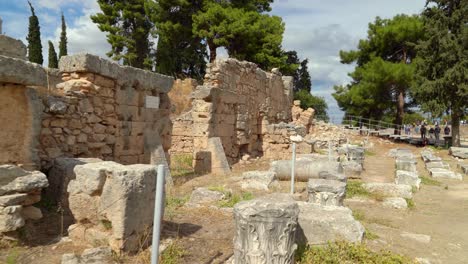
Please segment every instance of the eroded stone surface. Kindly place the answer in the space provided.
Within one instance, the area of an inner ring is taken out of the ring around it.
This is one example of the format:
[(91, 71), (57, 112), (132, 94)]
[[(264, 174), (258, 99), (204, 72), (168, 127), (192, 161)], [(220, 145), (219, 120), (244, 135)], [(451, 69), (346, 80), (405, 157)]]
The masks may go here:
[(306, 243), (312, 245), (324, 245), (330, 242), (342, 241), (355, 242), (360, 242), (363, 237), (365, 229), (359, 222), (355, 220), (350, 209), (345, 207), (323, 206), (316, 204), (301, 202), (297, 202), (300, 210), (299, 219), (299, 226), (297, 230), (298, 243)]
[(468, 148), (464, 147), (451, 147), (449, 150), (449, 152), (452, 156), (464, 159), (468, 159)]
[(398, 184), (404, 184), (412, 186), (414, 186), (419, 189), (421, 181), (421, 180), (416, 172), (413, 172), (401, 170), (397, 170), (396, 173), (395, 183)]
[(218, 191), (210, 190), (206, 188), (201, 187), (194, 190), (191, 195), (189, 202), (188, 201), (187, 206), (191, 207), (195, 207), (206, 204), (215, 202), (220, 201), (225, 198), (225, 196), (222, 192)]
[(430, 170), (429, 168), (430, 175), (435, 178), (442, 178), (449, 179), (462, 180), (463, 178), (461, 174), (455, 173), (454, 172), (447, 169), (439, 168), (431, 168)]
[(408, 199), (412, 198), (412, 190), (411, 186), (407, 185), (400, 185), (389, 183), (366, 183), (362, 185), (367, 191), (380, 195), (387, 197), (395, 197), (408, 198)]
[(245, 263), (259, 264), (264, 263), (274, 263), (283, 264), (294, 263), (294, 254), (297, 247), (295, 243), (296, 229), (298, 218), (299, 210), (298, 206), (291, 196), (284, 194), (274, 194), (249, 201), (240, 202), (234, 206), (234, 216), (236, 224), (236, 234), (234, 240), (234, 263), (238, 264)]
[(404, 198), (396, 197), (387, 197), (389, 198), (385, 198), (383, 202), (383, 206), (390, 208), (397, 209), (406, 209), (408, 206), (406, 201)]
[(307, 185), (307, 189), (309, 196), (309, 202), (319, 204), (325, 206), (342, 206), (345, 195), (346, 187), (346, 183), (340, 182), (340, 181), (320, 179), (310, 179)]
[(277, 185), (276, 178), (276, 173), (272, 171), (250, 171), (242, 174), (243, 179), (241, 185), (241, 189), (246, 189), (269, 190), (269, 188)]

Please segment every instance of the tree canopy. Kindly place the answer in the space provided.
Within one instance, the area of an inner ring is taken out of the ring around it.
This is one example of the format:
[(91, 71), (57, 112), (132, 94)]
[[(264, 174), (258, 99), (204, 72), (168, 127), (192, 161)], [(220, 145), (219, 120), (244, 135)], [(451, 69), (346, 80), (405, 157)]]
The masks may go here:
[(156, 71), (163, 74), (171, 75), (177, 78), (191, 77), (197, 79), (202, 79), (205, 73), (207, 53), (206, 50), (206, 44), (201, 41), (201, 38), (193, 35), (192, 30), (193, 25), (192, 16), (201, 9), (202, 1), (172, 0), (160, 0), (155, 2), (150, 1), (147, 6), (147, 12), (155, 26), (153, 33), (154, 38), (158, 38), (156, 54)]
[(28, 57), (29, 61), (43, 65), (41, 64), (43, 63), (42, 46), (40, 32), (40, 27), (38, 18), (35, 13), (35, 11), (31, 3), (28, 1), (29, 7), (30, 5), (31, 15), (29, 18), (29, 26), (27, 39), (28, 43)]
[(398, 15), (391, 19), (382, 19), (378, 17), (369, 26), (367, 39), (360, 40), (357, 50), (347, 51), (340, 51), (341, 62), (347, 64), (356, 63), (355, 71), (348, 75), (353, 79), (350, 85), (344, 86), (334, 86), (335, 91), (333, 95), (341, 109), (349, 114), (378, 119), (387, 114), (396, 113), (395, 121), (398, 125), (402, 123), (405, 110), (410, 106), (411, 100), (408, 96), (408, 91), (413, 81), (414, 71), (413, 61), (416, 56), (415, 43), (424, 37), (423, 25), (421, 19), (417, 16)]
[(115, 0), (97, 0), (102, 12), (91, 16), (92, 21), (97, 24), (100, 30), (104, 32), (108, 32), (107, 39), (111, 46), (111, 50), (106, 54), (111, 58), (118, 61), (122, 60), (123, 64), (139, 68), (145, 68), (150, 69), (152, 65), (150, 55), (151, 48), (152, 44), (150, 40), (150, 32), (153, 27), (153, 25), (145, 11), (145, 5), (149, 0), (133, 0), (129, 1)]
[(418, 58), (416, 62), (416, 69), (417, 77), (415, 84), (412, 88), (412, 95), (420, 104), (423, 110), (432, 112), (435, 115), (442, 116), (444, 112), (451, 113), (452, 127), (453, 145), (460, 146), (459, 128), (460, 118), (468, 113), (468, 1), (462, 0), (428, 0), (426, 7), (422, 14), (422, 18), (424, 23), (424, 29), (427, 33), (427, 39), (420, 42), (415, 49), (418, 53)]

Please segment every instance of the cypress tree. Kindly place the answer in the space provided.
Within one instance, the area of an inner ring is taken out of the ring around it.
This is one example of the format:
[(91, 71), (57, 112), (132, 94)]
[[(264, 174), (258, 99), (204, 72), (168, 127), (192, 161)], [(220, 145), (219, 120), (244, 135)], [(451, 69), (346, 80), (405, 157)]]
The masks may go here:
[(28, 44), (28, 57), (29, 61), (40, 64), (42, 65), (43, 61), (42, 50), (42, 46), (40, 36), (40, 29), (38, 17), (36, 15), (33, 7), (31, 3), (28, 1), (31, 11), (32, 14), (29, 18), (29, 30), (27, 38)]
[(48, 67), (51, 68), (58, 68), (58, 63), (57, 54), (54, 47), (53, 43), (50, 41), (48, 41), (49, 46), (48, 57)]
[(64, 56), (68, 55), (67, 50), (67, 40), (66, 29), (66, 25), (63, 13), (62, 12), (61, 19), (62, 24), (61, 27), (62, 31), (61, 32), (59, 44), (59, 57), (60, 59), (63, 55)]

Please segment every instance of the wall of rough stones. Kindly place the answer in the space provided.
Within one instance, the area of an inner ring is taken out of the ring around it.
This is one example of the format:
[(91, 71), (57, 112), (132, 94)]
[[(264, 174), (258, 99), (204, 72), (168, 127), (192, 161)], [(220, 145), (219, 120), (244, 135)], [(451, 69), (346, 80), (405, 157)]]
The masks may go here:
[[(171, 151), (187, 153), (195, 152), (195, 157), (203, 159), (205, 155), (196, 155), (196, 153), (206, 149), (209, 138), (220, 137), (226, 156), (231, 164), (236, 162), (245, 154), (256, 156), (263, 154), (262, 140), (269, 124), (291, 121), (292, 87), (292, 77), (283, 77), (279, 71), (266, 72), (258, 68), (256, 64), (248, 62), (241, 62), (234, 59), (220, 59), (209, 65), (207, 71), (203, 85), (197, 87), (191, 96), (192, 102), (192, 109), (175, 119), (173, 136), (178, 138), (174, 139)], [(200, 160), (195, 162), (204, 162)]]
[[(59, 64), (59, 71), (43, 68), (39, 65), (13, 58), (0, 55), (0, 87), (3, 100), (7, 101), (0, 109), (0, 116), (4, 125), (0, 140), (0, 163), (25, 164), (32, 167), (47, 169), (56, 157), (91, 157), (116, 161), (124, 164), (147, 163), (157, 163), (166, 156), (171, 144), (172, 123), (169, 117), (171, 105), (167, 94), (173, 83), (173, 78), (142, 70), (123, 66), (89, 54), (81, 54), (62, 57)], [(16, 150), (11, 148), (11, 144), (18, 146)], [(17, 107), (11, 108), (13, 102)]]

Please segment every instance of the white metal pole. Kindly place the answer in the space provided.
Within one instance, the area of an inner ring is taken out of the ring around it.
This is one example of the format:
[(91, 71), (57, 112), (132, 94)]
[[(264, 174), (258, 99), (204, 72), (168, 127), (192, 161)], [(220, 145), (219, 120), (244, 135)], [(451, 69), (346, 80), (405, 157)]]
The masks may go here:
[(156, 190), (155, 201), (154, 215), (152, 244), (151, 263), (154, 264), (158, 264), (159, 260), (159, 255), (160, 233), (162, 217), (162, 211), (164, 204), (164, 194), (165, 174), (165, 170), (164, 165), (158, 165), (157, 170)]
[(294, 141), (292, 144), (292, 152), (291, 175), (291, 191), (290, 189), (291, 194), (294, 194), (294, 190), (295, 176), (295, 168), (296, 150), (296, 144)]

